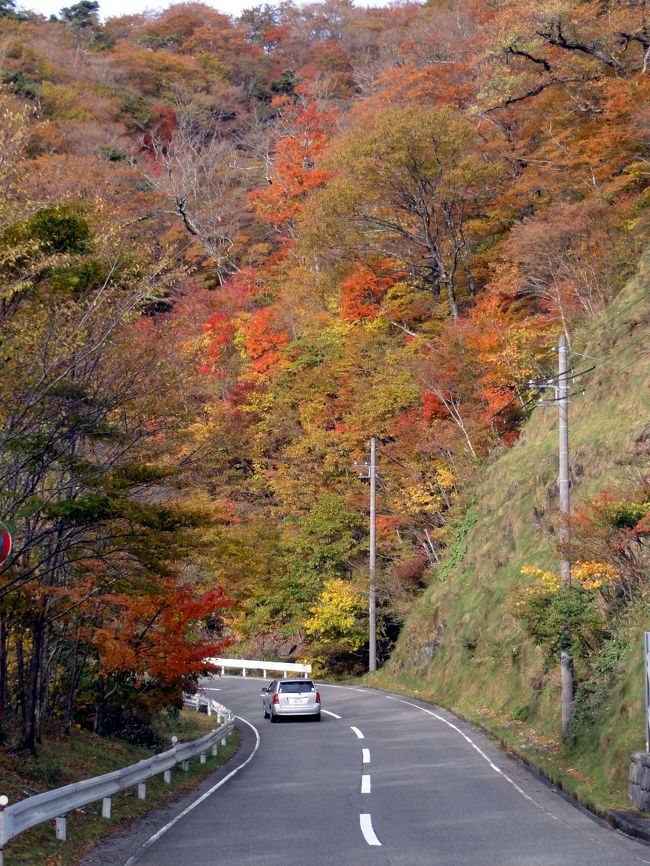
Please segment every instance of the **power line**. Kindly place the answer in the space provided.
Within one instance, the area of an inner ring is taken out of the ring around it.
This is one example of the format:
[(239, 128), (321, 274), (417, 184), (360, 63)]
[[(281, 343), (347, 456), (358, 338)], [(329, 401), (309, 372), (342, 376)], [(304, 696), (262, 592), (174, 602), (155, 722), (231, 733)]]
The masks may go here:
[(379, 448), (380, 453), (389, 460), (407, 471), (411, 472), (412, 470), (403, 463), (397, 459), (393, 457), (387, 452), (381, 448)]
[[(525, 409), (529, 405), (536, 402), (537, 398), (533, 397), (522, 403), (519, 396), (515, 395), (503, 406), (492, 414), (489, 420), (493, 419), (506, 410), (509, 406), (518, 401), (520, 402), (521, 409)], [(596, 366), (592, 366), (586, 370), (575, 372), (574, 375), (567, 375), (568, 380), (573, 379), (592, 371)], [(543, 381), (549, 384), (554, 380), (557, 380), (558, 374), (547, 376)], [(567, 374), (577, 370), (580, 364), (577, 364), (567, 369)], [(549, 357), (551, 351), (555, 353), (557, 349), (549, 350)], [(537, 380), (530, 380), (529, 385), (533, 382)]]
[(648, 354), (649, 350), (645, 350), (636, 357), (626, 364), (621, 367), (613, 367), (612, 369), (617, 372), (621, 372), (625, 370), (631, 366), (635, 363), (644, 355)]
[[(555, 402), (555, 398), (544, 398), (541, 400), (536, 397), (528, 401), (526, 406), (534, 404), (532, 410), (523, 412), (523, 416), (497, 432), (499, 436), (503, 436), (517, 429), (532, 416), (534, 409), (541, 405), (548, 404)], [(597, 363), (587, 370), (578, 373), (573, 376), (568, 378), (575, 379), (602, 366), (611, 362), (611, 360), (636, 345), (647, 342), (647, 337), (642, 337), (629, 344), (612, 354), (596, 359)], [(613, 369), (620, 372), (626, 369), (638, 361), (640, 357), (648, 353), (650, 350), (646, 350), (621, 367), (614, 367)], [(584, 395), (585, 389), (570, 393), (569, 397)], [(550, 377), (546, 380), (549, 384), (557, 377)], [(491, 417), (497, 417), (496, 414)]]
[[(578, 336), (581, 341), (595, 333), (603, 330), (612, 322), (650, 297), (650, 292), (646, 292), (638, 298), (626, 305), (618, 311), (596, 325), (586, 331), (582, 331)], [(509, 407), (513, 403), (520, 399), (518, 396), (514, 396), (511, 400), (493, 414), (490, 419), (495, 418)], [(540, 364), (551, 357), (557, 350), (554, 346), (546, 352), (539, 360)], [(567, 369), (567, 373), (571, 373), (576, 370), (579, 365), (575, 365)], [(570, 377), (571, 379), (590, 371), (593, 367), (589, 370), (580, 372)], [(557, 374), (548, 377), (548, 380), (557, 379)], [(620, 351), (624, 351), (636, 343), (632, 343)], [(642, 342), (646, 338), (641, 338), (638, 342)], [(571, 354), (580, 354), (576, 352)], [(600, 359), (591, 359), (597, 361)]]
[(592, 359), (596, 362), (595, 366), (599, 366), (610, 361), (619, 355), (638, 344), (647, 342), (647, 336), (641, 336), (632, 342), (627, 344), (616, 351), (600, 358), (596, 358)]
[(588, 330), (580, 333), (580, 338), (587, 337), (604, 328), (610, 323), (616, 320), (617, 318), (644, 301), (650, 297), (650, 292), (646, 292), (638, 298), (626, 305), (620, 310), (613, 314), (604, 321), (600, 322)]
[(565, 395), (565, 397), (543, 398), (540, 399), (537, 405), (541, 407), (552, 404), (553, 403), (557, 403), (564, 399), (576, 396), (581, 396), (585, 394), (585, 390), (584, 389), (572, 392)]
[[(566, 375), (562, 376), (563, 380), (570, 381), (578, 378), (581, 376), (593, 371), (597, 365), (595, 364), (585, 370), (579, 370), (572, 375), (568, 375), (570, 371), (577, 370), (578, 366), (567, 368)], [(548, 386), (553, 387), (552, 383), (560, 378), (558, 375), (553, 375), (539, 381), (534, 380), (530, 380), (528, 384), (532, 387), (541, 387)]]

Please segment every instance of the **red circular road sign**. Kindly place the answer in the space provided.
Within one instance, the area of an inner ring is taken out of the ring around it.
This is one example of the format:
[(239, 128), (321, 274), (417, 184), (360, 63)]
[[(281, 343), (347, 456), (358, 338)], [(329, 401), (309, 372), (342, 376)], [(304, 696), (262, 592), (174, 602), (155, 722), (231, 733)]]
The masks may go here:
[(0, 523), (0, 564), (9, 556), (12, 548), (12, 541), (11, 536), (7, 529)]

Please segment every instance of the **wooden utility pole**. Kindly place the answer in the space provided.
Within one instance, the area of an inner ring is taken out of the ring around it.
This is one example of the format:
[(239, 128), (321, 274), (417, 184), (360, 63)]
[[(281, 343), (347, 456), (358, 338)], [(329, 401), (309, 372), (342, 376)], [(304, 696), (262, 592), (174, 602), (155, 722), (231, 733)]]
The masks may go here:
[[(559, 410), (559, 493), (560, 521), (559, 538), (561, 547), (560, 576), (565, 587), (571, 584), (571, 564), (568, 556), (570, 500), (569, 444), (568, 349), (566, 336), (562, 334), (559, 341), (558, 353), (559, 357), (557, 398)], [(574, 693), (573, 659), (567, 647), (561, 651), (561, 709), (562, 733), (566, 732), (572, 709)], [(570, 637), (567, 626), (567, 639)]]
[(370, 517), (369, 538), (370, 542), (369, 565), (369, 663), (368, 667), (370, 672), (377, 670), (376, 623), (376, 438), (372, 436), (369, 471), (370, 489)]

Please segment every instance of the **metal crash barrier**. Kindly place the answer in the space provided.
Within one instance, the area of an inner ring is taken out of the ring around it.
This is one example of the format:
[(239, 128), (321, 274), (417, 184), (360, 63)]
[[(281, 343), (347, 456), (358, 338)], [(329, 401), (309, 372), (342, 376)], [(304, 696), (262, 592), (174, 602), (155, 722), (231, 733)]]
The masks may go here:
[(33, 796), (9, 805), (7, 796), (0, 796), (0, 866), (3, 866), (3, 848), (10, 839), (39, 824), (55, 820), (56, 837), (65, 842), (67, 830), (65, 814), (95, 802), (102, 801), (102, 817), (111, 818), (111, 797), (137, 785), (139, 799), (146, 799), (146, 780), (163, 773), (166, 782), (171, 782), (171, 770), (180, 763), (183, 770), (187, 770), (191, 758), (199, 754), (201, 763), (205, 763), (208, 751), (217, 756), (219, 743), (224, 746), (234, 726), (234, 717), (229, 710), (217, 702), (200, 695), (184, 697), (184, 703), (200, 711), (206, 706), (208, 714), (216, 717), (218, 727), (200, 739), (179, 744), (176, 737), (172, 738), (173, 747), (169, 750), (124, 768)]

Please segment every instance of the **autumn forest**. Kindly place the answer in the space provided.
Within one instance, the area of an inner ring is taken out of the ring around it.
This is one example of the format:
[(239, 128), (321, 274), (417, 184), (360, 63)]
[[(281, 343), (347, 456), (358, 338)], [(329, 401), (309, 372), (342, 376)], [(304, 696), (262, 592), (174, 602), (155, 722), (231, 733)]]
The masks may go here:
[[(165, 11), (104, 20), (94, 0), (82, 0), (48, 19), (0, 0), (0, 519), (13, 535), (14, 550), (0, 568), (0, 739), (19, 729), (24, 747), (34, 750), (47, 720), (143, 739), (152, 715), (192, 688), (207, 656), (228, 652), (253, 658), (309, 660), (320, 674), (355, 674), (367, 668), (368, 485), (363, 476), (371, 437), (378, 438), (378, 569), (379, 661), (385, 662), (419, 594), (445, 569), (451, 541), (485, 465), (514, 446), (538, 396), (531, 384), (557, 370), (556, 342), (599, 316), (633, 274), (646, 244), (650, 217), (650, 21), (647, 0), (433, 0), (365, 10), (346, 0), (257, 6), (234, 20), (201, 3), (180, 3)], [(586, 552), (585, 589), (625, 579), (600, 547)], [(638, 489), (629, 529), (648, 519), (650, 493)]]

